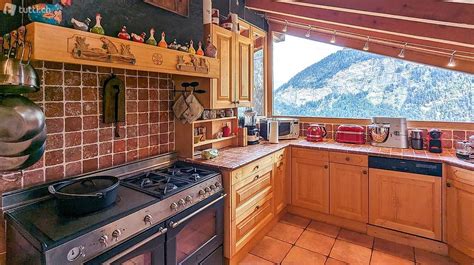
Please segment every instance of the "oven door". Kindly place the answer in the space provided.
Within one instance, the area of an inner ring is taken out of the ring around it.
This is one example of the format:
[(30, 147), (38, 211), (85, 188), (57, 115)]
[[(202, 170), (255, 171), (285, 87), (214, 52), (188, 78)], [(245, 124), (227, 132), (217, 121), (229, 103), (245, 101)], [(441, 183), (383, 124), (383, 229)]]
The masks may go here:
[(207, 257), (212, 257), (212, 265), (216, 265), (223, 264), (223, 255), (218, 253), (223, 253), (219, 250), (223, 243), (223, 222), (224, 200), (225, 194), (216, 194), (171, 218), (167, 223), (168, 231), (166, 245), (166, 255), (167, 265), (182, 264), (190, 264), (194, 265), (201, 264), (209, 264)]
[(155, 225), (154, 227), (136, 236), (93, 259), (85, 263), (87, 265), (96, 265), (100, 264), (107, 265), (165, 265), (165, 234), (167, 230), (163, 225)]

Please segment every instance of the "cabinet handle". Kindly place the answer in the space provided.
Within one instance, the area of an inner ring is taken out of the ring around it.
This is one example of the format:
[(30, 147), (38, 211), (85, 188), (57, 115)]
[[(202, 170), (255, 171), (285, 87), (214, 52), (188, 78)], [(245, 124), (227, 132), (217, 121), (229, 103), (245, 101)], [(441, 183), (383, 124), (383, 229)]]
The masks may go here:
[(324, 168), (327, 169), (330, 167), (327, 165), (325, 165)]
[(346, 157), (345, 159), (348, 163), (350, 161), (350, 157)]
[(279, 159), (282, 159), (284, 155), (282, 154), (280, 154)]
[(259, 169), (259, 165), (258, 165), (254, 167), (253, 171), (255, 171)]
[(260, 176), (258, 175), (257, 174), (254, 178), (254, 180), (258, 180)]
[(368, 172), (367, 170), (363, 170), (362, 172), (365, 176), (366, 174), (367, 176)]
[(256, 210), (260, 209), (260, 206), (258, 204), (255, 208)]
[(447, 182), (446, 185), (448, 188), (451, 187), (451, 183), (449, 182)]

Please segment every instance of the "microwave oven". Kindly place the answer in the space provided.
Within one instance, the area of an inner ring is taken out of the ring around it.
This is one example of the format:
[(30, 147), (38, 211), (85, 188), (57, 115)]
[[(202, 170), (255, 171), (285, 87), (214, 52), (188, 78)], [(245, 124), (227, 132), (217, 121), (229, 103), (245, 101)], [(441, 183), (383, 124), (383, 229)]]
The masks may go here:
[(278, 139), (282, 140), (289, 139), (297, 139), (300, 133), (300, 129), (299, 120), (294, 118), (264, 118), (260, 120), (260, 136), (266, 140), (269, 140), (270, 136), (269, 137), (270, 131), (270, 121), (278, 121), (278, 131), (279, 135)]

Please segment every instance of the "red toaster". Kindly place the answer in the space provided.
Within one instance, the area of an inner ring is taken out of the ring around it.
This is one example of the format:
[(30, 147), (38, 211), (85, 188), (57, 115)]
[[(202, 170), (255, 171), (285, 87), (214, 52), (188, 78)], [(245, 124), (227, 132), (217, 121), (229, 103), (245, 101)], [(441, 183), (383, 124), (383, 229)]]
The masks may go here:
[(337, 128), (336, 135), (336, 141), (342, 143), (364, 144), (365, 144), (366, 139), (365, 138), (365, 131), (364, 127), (357, 125), (341, 125)]

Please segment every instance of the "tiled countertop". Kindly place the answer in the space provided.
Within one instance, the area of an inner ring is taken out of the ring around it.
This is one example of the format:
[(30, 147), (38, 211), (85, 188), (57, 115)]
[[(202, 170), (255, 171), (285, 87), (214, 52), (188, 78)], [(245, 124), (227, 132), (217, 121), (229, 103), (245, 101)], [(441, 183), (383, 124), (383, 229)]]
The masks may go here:
[(431, 153), (424, 150), (389, 148), (376, 147), (369, 145), (341, 144), (331, 140), (317, 143), (307, 141), (302, 138), (297, 140), (283, 140), (278, 144), (272, 144), (265, 142), (258, 145), (254, 145), (245, 147), (234, 147), (221, 149), (217, 158), (210, 160), (205, 160), (200, 158), (188, 159), (191, 162), (219, 168), (223, 170), (233, 170), (279, 150), (288, 146), (307, 148), (332, 151), (362, 154), (397, 158), (426, 161), (445, 163), (458, 167), (474, 171), (474, 164), (462, 160), (457, 158), (454, 150), (447, 150), (440, 154)]

